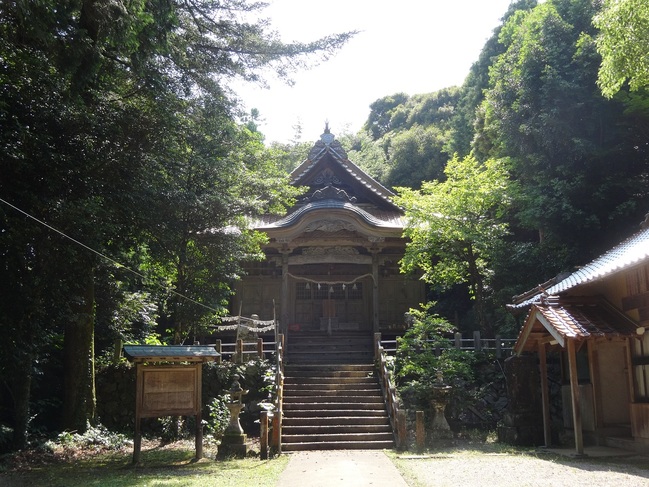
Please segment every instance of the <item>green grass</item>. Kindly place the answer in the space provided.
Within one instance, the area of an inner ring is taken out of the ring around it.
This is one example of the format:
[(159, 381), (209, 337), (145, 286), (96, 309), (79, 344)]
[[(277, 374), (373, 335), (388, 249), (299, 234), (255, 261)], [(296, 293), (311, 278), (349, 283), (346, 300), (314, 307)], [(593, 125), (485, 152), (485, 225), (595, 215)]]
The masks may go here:
[(195, 450), (190, 446), (183, 444), (142, 451), (139, 466), (132, 465), (132, 450), (123, 450), (117, 453), (101, 453), (78, 460), (49, 464), (32, 468), (28, 470), (8, 471), (0, 475), (0, 484), (4, 487), (36, 487), (40, 486), (57, 487), (97, 486), (106, 487), (130, 486), (139, 487), (196, 487), (200, 486), (239, 487), (243, 485), (266, 486), (275, 486), (288, 461), (288, 457), (282, 456), (263, 461), (258, 458), (214, 460), (215, 451), (206, 452), (206, 457), (198, 461), (193, 460)]

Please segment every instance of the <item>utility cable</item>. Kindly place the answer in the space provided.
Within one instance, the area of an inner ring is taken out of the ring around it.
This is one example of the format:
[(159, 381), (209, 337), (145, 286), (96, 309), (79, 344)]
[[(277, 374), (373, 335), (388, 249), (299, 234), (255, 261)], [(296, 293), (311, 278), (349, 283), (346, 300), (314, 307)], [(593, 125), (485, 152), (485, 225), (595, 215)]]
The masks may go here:
[[(81, 242), (43, 221), (1, 198), (0, 201), (1, 202), (17, 211), (40, 224), (66, 238), (78, 245), (106, 260), (117, 266), (118, 268), (123, 269), (147, 281), (148, 277), (128, 267)], [(164, 287), (168, 292), (176, 296), (189, 301), (197, 305), (214, 312), (219, 313), (219, 310), (199, 302), (189, 297), (167, 287), (160, 285), (160, 287)]]

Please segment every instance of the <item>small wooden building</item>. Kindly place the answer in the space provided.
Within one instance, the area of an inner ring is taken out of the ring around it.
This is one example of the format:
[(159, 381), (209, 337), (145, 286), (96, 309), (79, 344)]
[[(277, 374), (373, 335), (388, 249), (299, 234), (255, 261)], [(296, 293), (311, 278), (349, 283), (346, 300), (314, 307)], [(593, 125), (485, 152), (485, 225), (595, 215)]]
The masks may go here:
[(532, 353), (538, 354), (540, 364), (545, 442), (549, 446), (551, 442), (549, 392), (546, 359), (548, 353), (560, 352), (565, 382), (562, 387), (563, 411), (563, 426), (574, 433), (576, 451), (580, 454), (584, 451), (584, 436), (599, 444), (622, 445), (640, 450), (649, 450), (649, 335), (644, 331), (649, 324), (649, 217), (639, 232), (593, 261), (563, 279), (549, 282), (515, 298), (510, 310), (516, 312), (526, 311), (527, 315), (515, 346), (515, 354)]
[(264, 247), (266, 258), (263, 262), (248, 264), (246, 274), (237, 286), (233, 304), (233, 313), (248, 316), (256, 313), (263, 321), (277, 317), (282, 333), (303, 330), (336, 332), (340, 330), (372, 333), (382, 331), (398, 332), (404, 328), (404, 315), (411, 308), (425, 301), (425, 285), (419, 279), (402, 275), (399, 271), (399, 262), (405, 251), (403, 211), (390, 200), (394, 194), (349, 160), (339, 141), (326, 128), (319, 141), (315, 143), (306, 160), (291, 173), (291, 184), (309, 188), (304, 196), (283, 216), (269, 215), (254, 224), (254, 228), (267, 234), (270, 242)]

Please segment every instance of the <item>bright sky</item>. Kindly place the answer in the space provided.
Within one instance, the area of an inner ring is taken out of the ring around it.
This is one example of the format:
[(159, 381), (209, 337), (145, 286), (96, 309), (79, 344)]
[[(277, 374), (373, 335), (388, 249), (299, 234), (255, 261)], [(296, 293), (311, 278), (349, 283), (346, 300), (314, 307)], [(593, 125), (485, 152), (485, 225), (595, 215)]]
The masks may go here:
[(318, 139), (328, 120), (332, 133), (357, 132), (369, 115), (369, 105), (377, 99), (402, 91), (410, 95), (433, 92), (446, 87), (461, 85), (484, 45), (506, 11), (511, 0), (327, 0), (274, 0), (262, 15), (271, 19), (273, 29), (278, 31), (284, 41), (310, 41), (333, 33), (354, 30), (361, 31), (332, 58), (314, 69), (294, 74), (295, 86), (291, 87), (272, 79), (268, 90), (250, 84), (236, 90), (249, 108), (258, 108), (262, 121), (258, 126), (268, 141), (288, 142), (295, 137), (295, 127), (299, 122), (302, 127), (302, 141), (310, 142)]

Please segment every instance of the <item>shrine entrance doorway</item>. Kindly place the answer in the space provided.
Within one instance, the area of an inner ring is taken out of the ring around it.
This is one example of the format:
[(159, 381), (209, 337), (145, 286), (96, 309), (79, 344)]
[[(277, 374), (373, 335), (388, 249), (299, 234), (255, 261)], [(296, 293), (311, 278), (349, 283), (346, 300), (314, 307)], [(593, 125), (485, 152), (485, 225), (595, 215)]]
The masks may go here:
[[(371, 314), (372, 305), (371, 282), (371, 276), (358, 273), (354, 276), (336, 275), (317, 276), (293, 275), (293, 299), (294, 311), (293, 322), (299, 325), (302, 330), (323, 331), (347, 330), (352, 331), (371, 331), (372, 327)], [(351, 267), (365, 267), (347, 265), (348, 273)]]

